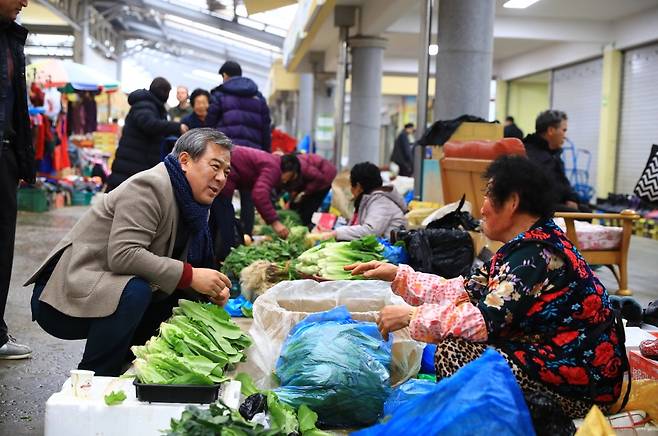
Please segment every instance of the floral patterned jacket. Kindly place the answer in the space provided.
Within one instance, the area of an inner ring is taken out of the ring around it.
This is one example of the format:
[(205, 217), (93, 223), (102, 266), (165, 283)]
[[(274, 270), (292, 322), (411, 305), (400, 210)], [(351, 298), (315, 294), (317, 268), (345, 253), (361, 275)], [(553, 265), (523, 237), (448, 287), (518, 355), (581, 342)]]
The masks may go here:
[(577, 250), (552, 220), (536, 223), (530, 230), (516, 236), (496, 253), (490, 263), (477, 270), (468, 278), (445, 279), (433, 275), (415, 272), (405, 264), (401, 266), (392, 285), (394, 291), (415, 307), (410, 324), (413, 337), (426, 342), (438, 342), (449, 336), (457, 336), (476, 342), (486, 342), (503, 350), (532, 378), (550, 386), (555, 391), (568, 396), (600, 403), (614, 402), (620, 394), (625, 351), (615, 328), (615, 320), (606, 291)]

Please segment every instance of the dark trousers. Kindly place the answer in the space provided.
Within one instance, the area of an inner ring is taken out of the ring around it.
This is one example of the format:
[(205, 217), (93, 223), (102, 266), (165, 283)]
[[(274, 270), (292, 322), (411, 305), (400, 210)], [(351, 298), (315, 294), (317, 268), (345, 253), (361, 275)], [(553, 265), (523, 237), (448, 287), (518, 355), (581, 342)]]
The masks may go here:
[(217, 196), (211, 206), (209, 224), (215, 257), (217, 261), (223, 261), (229, 253), (231, 248), (237, 245), (238, 241), (236, 240), (237, 230), (236, 232), (237, 225), (235, 215), (235, 211), (232, 204), (231, 198)]
[(330, 188), (306, 195), (297, 203), (291, 203), (291, 209), (297, 211), (300, 216), (303, 225), (309, 227), (312, 225), (311, 220), (313, 213), (317, 211), (322, 204), (328, 193)]
[(252, 235), (255, 219), (255, 214), (254, 205), (251, 193), (249, 190), (240, 191), (240, 221), (242, 228), (242, 230), (245, 234)]
[(18, 172), (16, 155), (12, 147), (0, 142), (0, 347), (8, 341), (8, 329), (4, 319), (5, 308), (8, 296), (13, 260), (17, 211), (17, 196)]
[(162, 300), (153, 301), (153, 293), (148, 282), (140, 278), (132, 278), (124, 288), (115, 312), (107, 317), (95, 318), (80, 318), (67, 315), (39, 300), (41, 294), (54, 268), (53, 264), (37, 279), (31, 302), (33, 319), (48, 333), (58, 338), (68, 340), (87, 339), (83, 357), (77, 368), (95, 371), (96, 375), (107, 376), (119, 376), (122, 372), (123, 366), (135, 358), (130, 351), (130, 345), (142, 345), (152, 336), (156, 334), (160, 323), (170, 317), (180, 295), (178, 291)]

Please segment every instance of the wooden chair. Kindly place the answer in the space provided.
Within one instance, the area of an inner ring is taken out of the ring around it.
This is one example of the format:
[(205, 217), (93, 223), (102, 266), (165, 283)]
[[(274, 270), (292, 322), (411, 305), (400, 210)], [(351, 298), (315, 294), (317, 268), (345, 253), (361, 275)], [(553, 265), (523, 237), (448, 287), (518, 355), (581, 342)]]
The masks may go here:
[[(566, 225), (568, 238), (574, 243), (588, 263), (594, 265), (606, 265), (611, 269), (619, 285), (618, 295), (631, 295), (632, 291), (628, 287), (628, 255), (633, 221), (641, 217), (631, 210), (626, 210), (620, 213), (556, 213), (554, 216), (564, 218)], [(466, 199), (472, 203), (473, 207), (472, 213), (477, 219), (481, 217), (480, 211), (483, 203), (486, 183), (482, 176), (492, 160), (445, 157), (440, 158), (440, 165), (444, 200), (445, 204), (460, 200), (462, 195), (466, 194)], [(617, 248), (610, 250), (583, 250), (579, 243), (574, 224), (574, 220), (598, 220), (600, 219), (621, 220), (623, 231), (621, 241)], [(614, 265), (619, 271), (615, 271)]]

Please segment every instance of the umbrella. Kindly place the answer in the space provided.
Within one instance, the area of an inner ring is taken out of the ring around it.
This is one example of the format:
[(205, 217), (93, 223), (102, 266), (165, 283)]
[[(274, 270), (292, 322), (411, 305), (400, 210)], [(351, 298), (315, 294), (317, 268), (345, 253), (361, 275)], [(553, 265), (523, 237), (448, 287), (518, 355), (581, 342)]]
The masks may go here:
[(26, 76), (29, 81), (36, 82), (46, 87), (57, 87), (61, 92), (68, 93), (76, 91), (96, 91), (113, 92), (118, 90), (118, 81), (109, 78), (87, 66), (67, 60), (51, 59), (47, 59), (30, 64), (26, 68)]

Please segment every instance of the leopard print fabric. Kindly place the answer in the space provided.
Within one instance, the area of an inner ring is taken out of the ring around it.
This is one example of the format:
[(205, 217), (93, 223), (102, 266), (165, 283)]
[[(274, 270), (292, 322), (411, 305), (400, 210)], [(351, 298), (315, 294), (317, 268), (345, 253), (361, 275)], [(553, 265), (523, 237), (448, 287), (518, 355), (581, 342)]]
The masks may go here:
[[(448, 338), (438, 344), (435, 356), (435, 366), (437, 381), (451, 376), (468, 363), (478, 358), (487, 348), (487, 344), (469, 342), (460, 338)], [(567, 416), (573, 419), (584, 418), (593, 405), (587, 402), (571, 399), (554, 392), (542, 384), (529, 378), (509, 357), (506, 353), (496, 348), (499, 353), (504, 357), (516, 378), (517, 382), (524, 393), (541, 392), (553, 398)], [(599, 406), (603, 413), (607, 413), (607, 406)]]

